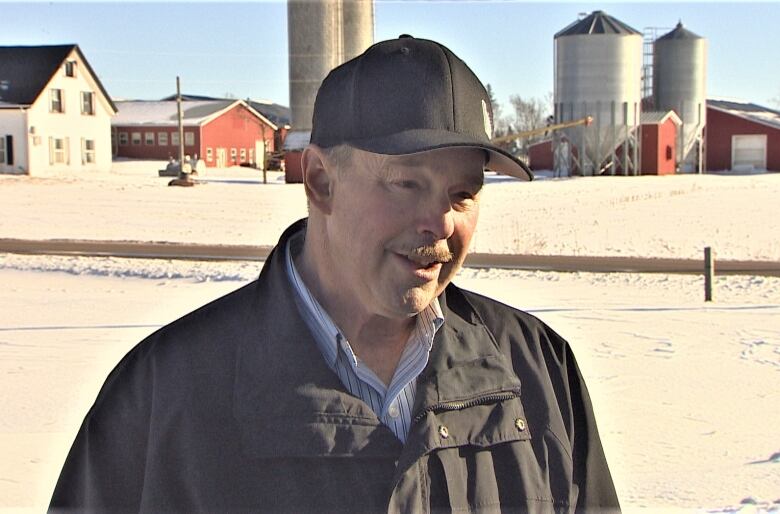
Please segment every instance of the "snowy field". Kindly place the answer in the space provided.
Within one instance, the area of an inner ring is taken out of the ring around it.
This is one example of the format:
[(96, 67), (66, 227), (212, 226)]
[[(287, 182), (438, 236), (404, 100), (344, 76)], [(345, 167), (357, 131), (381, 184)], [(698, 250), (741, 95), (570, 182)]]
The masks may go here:
[[(562, 273), (464, 269), (455, 283), (527, 310), (542, 318), (571, 342), (589, 385), (607, 454), (625, 511), (747, 512), (780, 510), (780, 277), (718, 276), (713, 304), (703, 302), (703, 278), (689, 275)], [(141, 338), (171, 320), (257, 277), (262, 262), (200, 262), (109, 258), (49, 257), (0, 254), (0, 485), (0, 510), (40, 512), (47, 503), (58, 472), (80, 423), (111, 367)], [(780, 217), (776, 206), (780, 191), (780, 174), (734, 176), (602, 178), (540, 181), (528, 184), (492, 175), (488, 178), (475, 250), (542, 254), (700, 257), (702, 246), (713, 245), (721, 258), (780, 260)], [(110, 175), (51, 179), (0, 176), (0, 238), (62, 238), (257, 244), (273, 244), (286, 224), (306, 214), (301, 185), (285, 185), (278, 174), (269, 174), (270, 184), (259, 184), (257, 171), (229, 170), (207, 173), (206, 185), (188, 189), (164, 187), (166, 180), (154, 176), (161, 163), (123, 162)]]

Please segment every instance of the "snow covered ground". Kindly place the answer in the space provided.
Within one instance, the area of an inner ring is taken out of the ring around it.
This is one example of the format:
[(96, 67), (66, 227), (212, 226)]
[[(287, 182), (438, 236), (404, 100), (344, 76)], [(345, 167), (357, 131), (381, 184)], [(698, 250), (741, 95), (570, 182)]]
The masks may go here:
[[(571, 342), (588, 381), (602, 436), (621, 500), (626, 511), (780, 512), (780, 408), (780, 277), (718, 276), (714, 303), (703, 303), (703, 278), (689, 275), (564, 273), (464, 269), (455, 282), (537, 314)], [(43, 510), (74, 434), (108, 372), (124, 353), (148, 333), (205, 302), (237, 288), (257, 276), (262, 263), (0, 255), (0, 483), (0, 510)], [(743, 176), (599, 178), (539, 181), (528, 185), (492, 175), (488, 180), (476, 248), (480, 251), (698, 257), (705, 242), (715, 247), (721, 257), (780, 260), (776, 199), (780, 190), (780, 174)], [(271, 244), (289, 222), (306, 214), (301, 186), (284, 184), (273, 174), (269, 185), (258, 184), (258, 172), (235, 170), (207, 174), (208, 185), (187, 189), (163, 187), (165, 180), (154, 177), (158, 163), (127, 162), (110, 175), (48, 179), (0, 176), (0, 237), (59, 238)]]
[[(719, 257), (731, 259), (780, 260), (780, 218), (776, 204), (780, 194), (780, 174), (641, 177), (601, 177), (539, 180), (529, 184), (494, 174), (487, 175), (480, 225), (472, 251), (553, 255), (614, 255), (701, 258), (704, 246), (713, 246)], [(88, 181), (77, 175), (50, 179), (0, 175), (0, 237), (36, 239), (64, 238), (272, 245), (288, 223), (306, 215), (305, 196), (301, 184), (285, 184), (281, 173), (269, 173), (269, 185), (261, 184), (259, 171), (241, 168), (211, 171), (201, 178), (207, 185), (191, 188), (163, 188), (169, 179), (155, 176), (163, 161), (124, 161), (115, 164), (115, 173), (91, 175)], [(219, 227), (217, 242), (213, 227)]]

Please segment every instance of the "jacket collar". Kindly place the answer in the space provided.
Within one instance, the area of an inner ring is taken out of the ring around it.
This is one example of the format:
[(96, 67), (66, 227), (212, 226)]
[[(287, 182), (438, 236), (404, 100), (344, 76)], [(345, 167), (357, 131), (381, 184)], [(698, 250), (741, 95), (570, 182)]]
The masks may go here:
[[(233, 401), (234, 416), (243, 428), (243, 439), (248, 451), (260, 455), (382, 455), (399, 453), (401, 444), (389, 430), (376, 430), (382, 424), (367, 404), (347, 393), (336, 375), (327, 367), (295, 304), (294, 293), (287, 277), (283, 252), (289, 238), (306, 227), (306, 220), (300, 220), (286, 230), (269, 256), (257, 281), (253, 304), (246, 317), (247, 335), (239, 343)], [(439, 300), (446, 321), (435, 337), (428, 365), (419, 378), (414, 412), (420, 415), (440, 404), (481, 397), (500, 391), (519, 391), (520, 382), (477, 313), (459, 289), (450, 285)]]

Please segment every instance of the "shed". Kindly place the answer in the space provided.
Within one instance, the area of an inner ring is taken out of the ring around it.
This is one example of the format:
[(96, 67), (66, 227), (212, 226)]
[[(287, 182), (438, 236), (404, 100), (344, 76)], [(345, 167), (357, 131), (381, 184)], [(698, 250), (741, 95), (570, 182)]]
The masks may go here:
[(554, 170), (553, 145), (553, 139), (549, 137), (530, 144), (528, 152), (530, 168), (534, 171), (545, 170)]
[(285, 182), (290, 183), (299, 183), (303, 182), (303, 178), (301, 158), (303, 151), (309, 143), (311, 135), (311, 131), (305, 131), (299, 130), (289, 132), (286, 137), (284, 143), (285, 178)]
[(780, 111), (752, 103), (734, 100), (707, 99), (707, 135), (706, 156), (707, 170), (712, 171), (728, 170), (745, 171), (761, 170), (780, 171)]
[(641, 174), (646, 175), (667, 175), (676, 173), (676, 141), (678, 130), (682, 122), (675, 112), (671, 111), (642, 112), (640, 118), (641, 142)]

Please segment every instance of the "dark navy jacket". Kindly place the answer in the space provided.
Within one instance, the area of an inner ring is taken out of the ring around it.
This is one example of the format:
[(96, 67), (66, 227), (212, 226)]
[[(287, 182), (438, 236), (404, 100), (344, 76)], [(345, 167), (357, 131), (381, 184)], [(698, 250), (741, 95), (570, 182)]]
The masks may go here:
[(152, 334), (128, 353), (110, 374), (77, 435), (54, 492), (50, 509), (98, 512), (404, 512), (455, 511), (502, 512), (604, 512), (618, 510), (618, 502), (600, 442), (590, 400), (568, 344), (544, 324), (528, 314), (450, 285), (440, 299), (446, 322), (435, 338), (428, 365), (419, 378), (413, 421), (406, 445), (402, 444), (365, 403), (347, 393), (336, 375), (328, 368), (297, 311), (281, 249), (301, 222), (287, 230), (256, 281), (199, 309)]

